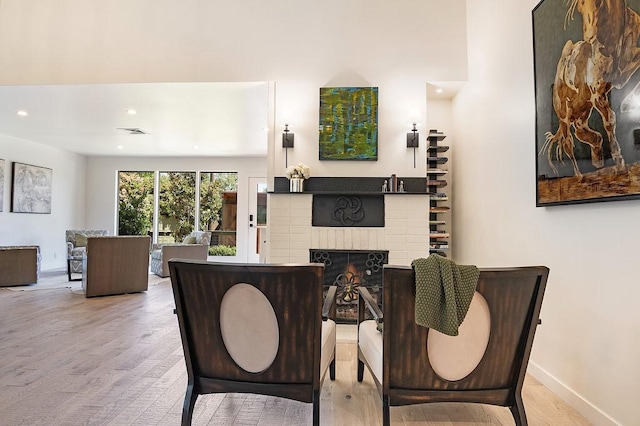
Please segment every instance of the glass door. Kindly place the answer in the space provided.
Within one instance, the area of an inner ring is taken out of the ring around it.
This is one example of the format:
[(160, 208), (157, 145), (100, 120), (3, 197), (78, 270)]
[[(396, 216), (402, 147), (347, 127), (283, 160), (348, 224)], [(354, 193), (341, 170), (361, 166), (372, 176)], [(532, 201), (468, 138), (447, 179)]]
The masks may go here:
[(267, 216), (267, 182), (266, 178), (249, 178), (249, 219), (248, 242), (248, 257), (247, 261), (250, 263), (264, 263), (266, 256), (265, 250), (266, 246)]

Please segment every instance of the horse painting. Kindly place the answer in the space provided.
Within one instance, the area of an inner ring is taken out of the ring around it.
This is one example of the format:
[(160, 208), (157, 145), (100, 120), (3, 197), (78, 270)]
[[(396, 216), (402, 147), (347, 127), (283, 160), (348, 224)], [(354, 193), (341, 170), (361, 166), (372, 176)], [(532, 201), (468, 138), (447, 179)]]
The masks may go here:
[[(569, 39), (564, 45), (557, 66), (552, 92), (552, 105), (559, 122), (557, 132), (546, 131), (545, 141), (539, 154), (545, 153), (551, 169), (558, 175), (554, 160), (563, 163), (564, 154), (571, 160), (575, 176), (583, 178), (574, 153), (574, 138), (590, 147), (592, 164), (597, 169), (604, 167), (603, 135), (590, 127), (589, 120), (594, 110), (599, 112), (617, 174), (627, 170), (616, 133), (616, 114), (610, 104), (609, 95), (613, 88), (619, 89), (625, 86), (640, 66), (640, 50), (637, 46), (640, 35), (640, 16), (627, 6), (627, 0), (568, 0), (565, 18), (565, 28), (574, 18), (575, 10), (582, 16), (582, 40), (575, 42)], [(637, 85), (629, 97), (640, 90)]]

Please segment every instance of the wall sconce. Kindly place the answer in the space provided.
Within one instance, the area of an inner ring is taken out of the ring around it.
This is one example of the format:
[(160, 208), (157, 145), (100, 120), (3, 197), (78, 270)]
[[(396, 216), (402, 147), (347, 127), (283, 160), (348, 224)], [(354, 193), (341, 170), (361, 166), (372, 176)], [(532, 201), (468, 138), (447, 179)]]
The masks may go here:
[(288, 167), (288, 149), (294, 147), (294, 133), (291, 133), (289, 129), (288, 128), (288, 124), (285, 124), (285, 127), (282, 136), (282, 147), (285, 148), (285, 168)]
[(413, 148), (414, 154), (414, 168), (416, 168), (416, 150), (419, 146), (419, 135), (418, 131), (416, 127), (417, 123), (413, 122), (413, 128), (411, 131), (411, 133), (407, 133), (407, 148)]

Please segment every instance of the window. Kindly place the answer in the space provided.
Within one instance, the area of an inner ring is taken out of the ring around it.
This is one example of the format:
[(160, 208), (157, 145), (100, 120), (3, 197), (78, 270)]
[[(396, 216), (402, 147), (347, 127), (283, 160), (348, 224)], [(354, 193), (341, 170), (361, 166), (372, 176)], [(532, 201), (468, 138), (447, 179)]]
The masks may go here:
[(118, 172), (118, 235), (152, 235), (153, 227), (154, 179), (154, 173), (149, 171), (128, 171), (128, 172)]
[[(147, 171), (124, 171), (118, 173), (118, 235), (153, 235), (154, 226), (158, 234), (157, 243), (171, 243), (183, 241), (184, 237), (196, 228), (196, 218), (198, 218), (198, 230), (211, 231), (212, 237), (209, 255), (216, 256), (236, 256), (237, 204), (238, 172), (190, 172), (168, 171), (158, 172), (159, 187), (155, 188), (155, 172)], [(154, 193), (158, 194), (157, 216), (154, 222)], [(199, 182), (199, 199), (196, 201), (197, 186)], [(266, 219), (266, 210), (263, 214)]]
[(158, 205), (159, 219), (157, 224), (158, 232), (158, 242), (163, 243), (182, 242), (185, 236), (194, 230), (195, 226), (196, 202), (195, 196), (196, 190), (196, 172), (160, 172), (159, 179), (159, 198)]

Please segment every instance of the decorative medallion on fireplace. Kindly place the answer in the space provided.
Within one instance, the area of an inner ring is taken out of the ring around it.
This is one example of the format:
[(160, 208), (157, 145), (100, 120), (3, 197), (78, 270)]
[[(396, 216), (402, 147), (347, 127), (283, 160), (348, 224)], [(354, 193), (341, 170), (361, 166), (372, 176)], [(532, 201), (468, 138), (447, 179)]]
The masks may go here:
[(388, 251), (372, 250), (334, 250), (310, 249), (310, 262), (315, 263), (321, 263), (325, 264), (324, 279), (325, 290), (334, 284), (338, 287), (336, 300), (337, 308), (336, 319), (338, 323), (352, 323), (357, 322), (358, 287), (363, 286), (367, 288), (375, 300), (380, 304), (382, 299), (382, 273), (383, 265), (388, 263)]
[(384, 195), (358, 195), (314, 194), (312, 208), (312, 226), (331, 227), (385, 227), (384, 206)]

